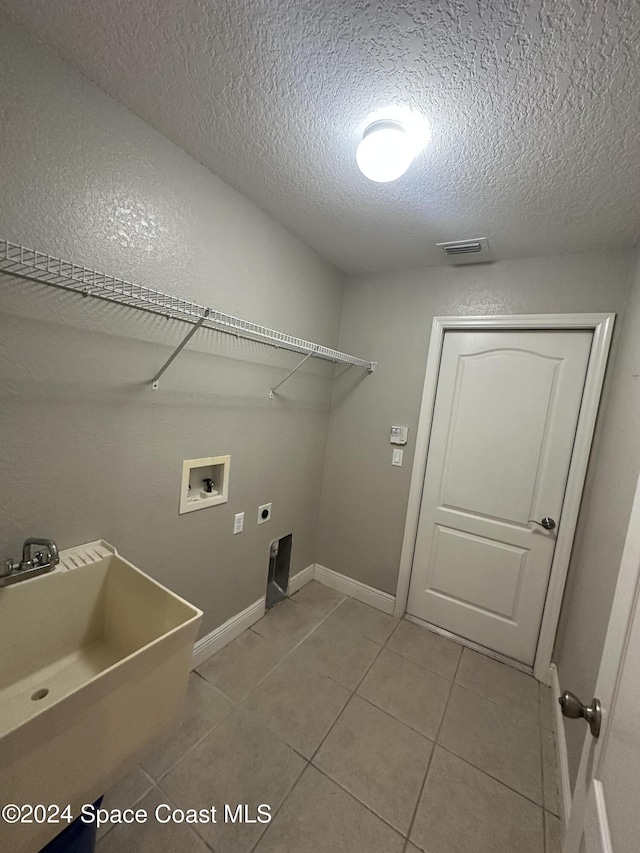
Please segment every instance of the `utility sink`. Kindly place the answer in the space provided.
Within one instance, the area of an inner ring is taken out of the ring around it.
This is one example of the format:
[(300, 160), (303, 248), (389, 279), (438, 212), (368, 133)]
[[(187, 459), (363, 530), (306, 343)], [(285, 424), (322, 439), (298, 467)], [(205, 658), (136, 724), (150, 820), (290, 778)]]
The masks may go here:
[[(82, 805), (92, 803), (128, 770), (152, 744), (171, 731), (181, 714), (194, 644), (202, 616), (200, 611), (140, 571), (103, 541), (61, 552), (61, 565), (56, 572), (0, 589), (0, 803), (69, 806), (76, 817)], [(0, 820), (0, 849), (17, 853), (35, 853), (68, 824), (39, 823), (9, 824)]]

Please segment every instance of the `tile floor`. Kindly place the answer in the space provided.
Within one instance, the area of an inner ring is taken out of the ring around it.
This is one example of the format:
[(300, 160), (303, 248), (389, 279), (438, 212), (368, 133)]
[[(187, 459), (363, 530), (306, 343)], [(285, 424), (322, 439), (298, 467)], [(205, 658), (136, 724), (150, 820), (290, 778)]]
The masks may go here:
[(184, 809), (247, 803), (252, 813), (260, 802), (272, 806), (271, 824), (148, 824), (102, 829), (97, 853), (207, 853), (420, 853), (560, 853), (560, 828), (550, 692), (528, 676), (405, 621), (400, 621), (312, 581), (191, 674), (185, 717), (180, 730), (105, 796), (105, 808), (141, 807), (151, 811), (160, 802)]

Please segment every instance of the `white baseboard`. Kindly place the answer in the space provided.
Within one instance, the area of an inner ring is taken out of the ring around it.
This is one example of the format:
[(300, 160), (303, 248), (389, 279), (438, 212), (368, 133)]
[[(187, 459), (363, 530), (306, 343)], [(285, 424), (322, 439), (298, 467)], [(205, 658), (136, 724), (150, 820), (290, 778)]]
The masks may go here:
[[(565, 829), (568, 824), (571, 808), (572, 800), (568, 758), (563, 716), (559, 703), (555, 700), (554, 704), (555, 714), (554, 712), (557, 758), (558, 778), (563, 822)], [(559, 697), (561, 693), (557, 665), (552, 663), (550, 667), (550, 679), (553, 697)]]
[(265, 612), (265, 597), (263, 596), (244, 610), (232, 617), (213, 631), (195, 643), (192, 661), (192, 669), (196, 668), (209, 658), (220, 650), (261, 618)]
[[(313, 579), (323, 584), (389, 614), (393, 614), (395, 597), (322, 566), (316, 564), (307, 567), (289, 579), (289, 594), (293, 595)], [(237, 637), (261, 618), (265, 612), (265, 596), (258, 600), (195, 643), (192, 660), (192, 669), (195, 669)]]
[(340, 592), (388, 614), (393, 615), (395, 603), (395, 597), (365, 584), (320, 565), (315, 564), (314, 579), (323, 584)]
[(314, 574), (315, 566), (312, 564), (299, 572), (289, 579), (289, 584), (288, 591), (289, 595), (292, 595), (299, 591), (301, 588), (314, 579)]
[[(209, 634), (197, 641), (194, 646), (192, 661), (192, 669), (195, 669), (220, 650), (261, 618), (265, 612), (265, 597), (262, 597), (244, 610), (232, 617)], [(315, 566), (312, 564), (296, 574), (289, 580), (289, 594), (293, 594), (309, 582), (314, 579)]]

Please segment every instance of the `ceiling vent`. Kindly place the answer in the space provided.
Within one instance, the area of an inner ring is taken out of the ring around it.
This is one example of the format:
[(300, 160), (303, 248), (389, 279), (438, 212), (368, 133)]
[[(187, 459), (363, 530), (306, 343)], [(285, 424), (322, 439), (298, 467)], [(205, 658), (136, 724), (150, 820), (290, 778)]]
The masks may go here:
[(447, 257), (456, 262), (461, 263), (483, 262), (490, 260), (490, 248), (486, 237), (472, 239), (439, 243), (437, 245)]

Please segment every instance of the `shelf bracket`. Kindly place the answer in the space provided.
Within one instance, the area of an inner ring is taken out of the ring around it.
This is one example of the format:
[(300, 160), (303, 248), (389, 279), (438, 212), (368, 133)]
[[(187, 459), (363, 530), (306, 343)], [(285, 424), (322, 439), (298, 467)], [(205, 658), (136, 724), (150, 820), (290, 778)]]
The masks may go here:
[(296, 372), (307, 362), (307, 360), (314, 356), (315, 352), (312, 351), (305, 356), (281, 381), (271, 388), (269, 396), (272, 400), (275, 396), (275, 391), (282, 385)]
[(151, 382), (151, 386), (153, 390), (157, 390), (159, 386), (159, 379), (196, 333), (201, 327), (209, 315), (209, 310), (207, 309), (202, 317), (198, 320), (157, 373)]

